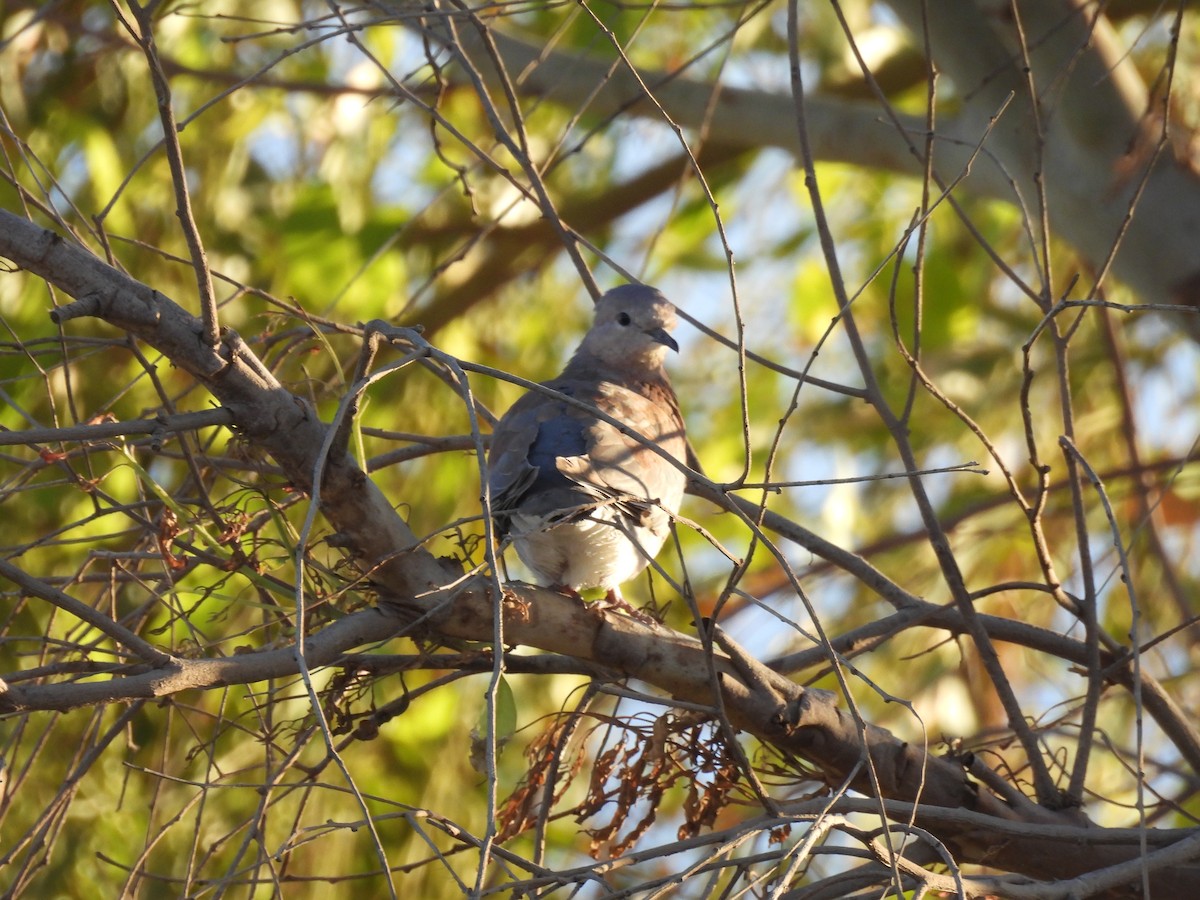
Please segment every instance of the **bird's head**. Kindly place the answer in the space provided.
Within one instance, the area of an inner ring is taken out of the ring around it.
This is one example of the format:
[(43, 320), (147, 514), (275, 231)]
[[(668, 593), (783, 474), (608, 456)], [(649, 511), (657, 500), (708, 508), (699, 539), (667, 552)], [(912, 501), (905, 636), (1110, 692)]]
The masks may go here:
[(616, 368), (649, 368), (661, 366), (668, 349), (678, 351), (678, 344), (671, 335), (678, 321), (673, 305), (656, 288), (635, 284), (627, 284), (608, 291), (596, 302), (594, 323), (579, 347), (578, 353), (594, 358), (604, 365)]

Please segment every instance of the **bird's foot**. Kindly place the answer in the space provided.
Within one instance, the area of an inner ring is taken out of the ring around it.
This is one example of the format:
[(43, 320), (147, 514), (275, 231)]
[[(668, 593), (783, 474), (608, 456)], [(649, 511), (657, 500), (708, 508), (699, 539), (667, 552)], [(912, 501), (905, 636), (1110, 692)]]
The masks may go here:
[(566, 585), (556, 585), (550, 585), (550, 589), (565, 596), (569, 597), (577, 601), (581, 604), (585, 602), (578, 591)]
[(593, 606), (598, 609), (612, 609), (620, 611), (632, 618), (647, 625), (660, 625), (660, 621), (644, 611), (633, 606), (623, 598), (619, 590), (614, 588), (607, 591), (603, 599), (595, 602)]

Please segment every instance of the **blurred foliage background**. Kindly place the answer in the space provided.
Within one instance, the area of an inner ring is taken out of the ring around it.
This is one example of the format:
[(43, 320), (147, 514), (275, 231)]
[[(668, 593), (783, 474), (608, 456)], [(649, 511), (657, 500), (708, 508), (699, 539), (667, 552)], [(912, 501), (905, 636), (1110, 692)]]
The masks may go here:
[[(216, 281), (223, 324), (238, 331), (287, 386), (331, 416), (348, 388), (360, 342), (350, 327), (375, 318), (415, 326), (446, 353), (534, 380), (553, 376), (589, 322), (589, 296), (554, 224), (529, 197), (531, 165), (602, 289), (632, 276), (659, 286), (683, 311), (754, 354), (740, 381), (738, 351), (687, 325), (671, 370), (700, 462), (716, 482), (803, 482), (768, 494), (769, 508), (859, 555), (914, 595), (942, 604), (950, 597), (905, 479), (892, 435), (856, 392), (863, 380), (835, 300), (801, 168), (788, 150), (685, 128), (698, 171), (664, 118), (594, 112), (518, 90), (519, 118), (491, 84), (491, 107), (408, 4), (157, 3), (153, 34), (169, 83), (196, 218)], [(1142, 661), (1196, 715), (1197, 513), (1197, 346), (1177, 317), (1154, 311), (1071, 310), (1061, 357), (1041, 324), (1045, 316), (988, 253), (1031, 282), (1052, 270), (1055, 299), (1095, 272), (1050, 225), (1048, 262), (1039, 260), (1027, 210), (972, 191), (970, 178), (929, 215), (920, 249), (908, 235), (924, 182), (856, 164), (857, 151), (818, 162), (819, 185), (870, 368), (897, 410), (911, 404), (907, 431), (922, 468), (977, 466), (923, 477), (979, 610), (1082, 638), (1080, 621), (1053, 601), (1028, 523), (978, 431), (1029, 494), (1046, 478), (1037, 520), (1065, 590), (1085, 595), (1076, 511), (1081, 509), (1101, 629), (1128, 646), (1135, 608)], [(0, 723), (0, 750), (6, 762), (0, 876), (11, 896), (141, 895), (346, 896), (384, 892), (372, 829), (406, 895), (453, 898), (475, 883), (477, 858), (447, 835), (486, 829), (487, 778), (474, 755), (487, 676), (417, 666), (336, 683), (334, 672), (317, 674), (349, 780), (330, 758), (297, 680), (181, 695), (165, 703), (12, 716)], [(181, 655), (227, 655), (292, 638), (296, 544), (305, 509), (269, 463), (222, 427), (185, 432), (9, 443), (0, 456), (0, 547), (5, 558)], [(179, 225), (153, 85), (125, 5), (78, 1), (0, 5), (0, 204), (55, 228), (191, 310), (197, 284)], [(211, 410), (213, 403), (189, 378), (103, 324), (85, 319), (56, 330), (47, 312), (64, 301), (37, 278), (0, 276), (0, 426), (11, 433)], [(553, 52), (588, 53), (617, 66), (614, 39), (633, 64), (763, 96), (789, 94), (786, 7), (779, 4), (591, 4), (501, 4), (476, 10), (487, 26)], [(436, 551), (482, 564), (478, 469), (461, 400), (430, 371), (408, 366), (370, 389), (354, 440), (364, 464)], [(501, 800), (516, 790), (559, 713), (588, 710), (570, 745), (579, 768), (543, 835), (526, 832), (503, 845), (562, 871), (613, 848), (588, 836), (621, 812), (630, 828), (649, 808), (608, 804), (582, 819), (592, 759), (621, 747), (636, 757), (660, 710), (593, 690), (582, 674), (508, 675), (508, 740), (495, 773)], [(970, 644), (932, 629), (910, 629), (855, 659), (854, 700), (864, 717), (912, 741), (955, 741), (1021, 771), (1020, 751)], [(764, 660), (807, 649), (813, 621), (780, 567), (732, 517), (693, 497), (682, 512), (749, 567), (729, 592), (730, 561), (690, 526), (660, 562), (674, 577), (688, 576), (699, 608)], [(1138, 745), (1135, 702), (1115, 689), (1104, 696), (1085, 803), (1102, 825), (1136, 824), (1139, 802), (1155, 824), (1195, 824), (1197, 778), (1152, 722)], [(7, 680), (97, 678), (127, 663), (96, 633), (17, 587), (2, 583), (0, 666)], [(1071, 662), (1012, 644), (997, 645), (1009, 679), (1059, 775), (1071, 766), (1085, 681)], [(1174, 64), (1176, 127), (1185, 133), (1196, 117), (1197, 20), (1184, 14), (1177, 49), (1158, 4), (1109, 4), (1110, 21), (1148, 84)], [(921, 45), (885, 5), (847, 0), (837, 7), (895, 109), (923, 117), (929, 95)], [(873, 102), (833, 6), (801, 4), (799, 53), (809, 93), (848, 103)], [(788, 560), (829, 634), (842, 634), (892, 611), (862, 580), (794, 546)], [(371, 600), (319, 533), (306, 549), (311, 628)], [(1134, 579), (1124, 585), (1104, 506), (1094, 492), (1073, 503), (1061, 450), (1064, 402), (1073, 408), (1075, 445), (1102, 478)], [(697, 764), (668, 780), (644, 841), (668, 845), (688, 815), (689, 785), (720, 780)], [(664, 605), (667, 625), (692, 633), (693, 612), (656, 577), (627, 588), (627, 596)], [(977, 429), (912, 380), (891, 321), (910, 348), (918, 307), (923, 372)], [(500, 414), (521, 389), (478, 375), (470, 386), (485, 407)], [(612, 889), (669, 873), (677, 863), (653, 859), (610, 875)], [(353, 729), (375, 709), (401, 703), (375, 737)], [(744, 796), (713, 824), (727, 828), (758, 811)], [(1109, 279), (1102, 296), (1115, 303), (1154, 302)], [(935, 102), (949, 112), (971, 100), (942, 79)], [(351, 784), (369, 800), (374, 828), (362, 826)], [(780, 796), (806, 796), (814, 785), (781, 784)], [(796, 674), (833, 688), (820, 665)]]

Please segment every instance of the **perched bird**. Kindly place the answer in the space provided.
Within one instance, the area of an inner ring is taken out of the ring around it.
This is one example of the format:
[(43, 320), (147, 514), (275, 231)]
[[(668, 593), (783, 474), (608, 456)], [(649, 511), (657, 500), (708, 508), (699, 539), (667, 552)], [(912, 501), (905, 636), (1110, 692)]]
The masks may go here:
[(659, 551), (669, 533), (669, 522), (679, 507), (687, 480), (683, 472), (646, 445), (655, 445), (683, 464), (688, 447), (678, 403), (663, 364), (668, 349), (679, 350), (670, 333), (677, 323), (673, 305), (655, 288), (631, 284), (611, 289), (595, 303), (595, 321), (561, 374), (543, 386), (603, 412), (627, 428), (628, 435), (590, 410), (534, 390), (519, 399), (496, 425), (489, 454), (491, 506), (500, 536), (510, 536), (518, 554), (541, 583), (576, 594), (581, 588), (605, 588), (607, 604), (629, 609), (618, 586), (641, 572)]

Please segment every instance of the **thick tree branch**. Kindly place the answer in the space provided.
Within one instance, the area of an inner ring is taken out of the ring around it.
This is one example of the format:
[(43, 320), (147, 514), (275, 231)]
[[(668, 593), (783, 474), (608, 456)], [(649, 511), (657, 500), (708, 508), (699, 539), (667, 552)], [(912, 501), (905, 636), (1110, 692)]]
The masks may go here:
[[(1104, 5), (1078, 0), (1023, 0), (1018, 5), (1032, 71), (1026, 74), (1016, 21), (1010, 13), (994, 14), (996, 6), (988, 0), (887, 0), (912, 33), (921, 34), (927, 17), (933, 56), (940, 70), (951, 78), (964, 103), (957, 128), (978, 133), (999, 100), (1012, 92), (1016, 104), (996, 128), (989, 150), (1029, 205), (1043, 184), (1053, 229), (1069, 239), (1098, 273), (1108, 268), (1149, 303), (1173, 302), (1196, 307), (1200, 271), (1194, 250), (1200, 240), (1200, 220), (1193, 213), (1200, 204), (1200, 178), (1166, 147), (1167, 109), (1152, 105), (1149, 90), (1103, 14)], [(1040, 120), (1043, 133), (1042, 153), (1037, 152), (1033, 122)], [(1031, 97), (1026, 86), (1030, 76), (1038, 97)]]

